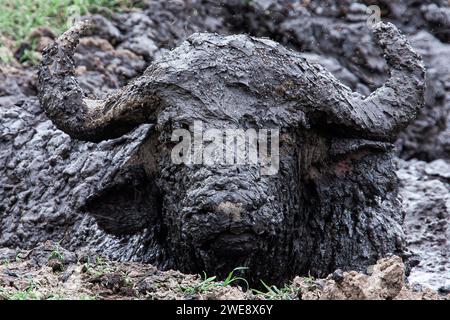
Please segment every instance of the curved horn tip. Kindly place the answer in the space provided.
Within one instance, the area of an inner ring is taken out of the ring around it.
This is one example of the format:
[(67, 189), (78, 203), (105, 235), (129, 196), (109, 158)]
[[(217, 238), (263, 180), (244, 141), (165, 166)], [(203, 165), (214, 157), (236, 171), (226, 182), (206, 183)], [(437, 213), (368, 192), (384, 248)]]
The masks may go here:
[(372, 25), (372, 30), (376, 30), (385, 29), (397, 29), (397, 27), (393, 24), (391, 22), (387, 22), (379, 21)]
[(94, 26), (95, 25), (95, 21), (91, 19), (85, 19), (87, 20), (83, 20), (76, 23), (65, 32), (65, 33), (69, 33), (73, 32), (78, 33), (84, 33)]
[(385, 22), (379, 21), (381, 22), (378, 22), (372, 26), (372, 31), (374, 35), (377, 42), (381, 45), (385, 44), (386, 40), (390, 39), (390, 40), (394, 41), (400, 38), (404, 38), (404, 36), (395, 25), (389, 22)]
[(80, 38), (84, 36), (95, 26), (95, 22), (92, 20), (84, 20), (77, 23), (71, 27), (60, 36), (56, 41), (60, 45), (66, 46), (68, 45), (73, 48), (77, 45)]
[(425, 70), (422, 57), (413, 49), (405, 35), (393, 24), (389, 22), (381, 22), (381, 21), (372, 26), (373, 33), (375, 42), (383, 49), (388, 65), (392, 68), (412, 71), (417, 73), (421, 79), (424, 77)]

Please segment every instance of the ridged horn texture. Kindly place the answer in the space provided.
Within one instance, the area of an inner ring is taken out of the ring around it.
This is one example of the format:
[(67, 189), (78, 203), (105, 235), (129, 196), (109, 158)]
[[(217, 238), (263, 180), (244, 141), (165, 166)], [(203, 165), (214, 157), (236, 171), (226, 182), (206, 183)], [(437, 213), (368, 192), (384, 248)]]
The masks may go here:
[(327, 73), (319, 73), (315, 80), (315, 87), (310, 94), (313, 98), (308, 113), (313, 114), (319, 112), (326, 114), (327, 122), (359, 132), (361, 138), (366, 137), (381, 140), (391, 140), (416, 117), (418, 112), (424, 104), (425, 76), (425, 70), (421, 56), (415, 52), (404, 35), (403, 36), (393, 24), (380, 22), (373, 26), (373, 30), (375, 41), (383, 50), (390, 72), (390, 77), (384, 85), (366, 97), (352, 91)]
[(154, 121), (160, 101), (156, 95), (152, 95), (152, 90), (147, 90), (145, 82), (138, 79), (110, 96), (105, 100), (90, 100), (84, 98), (84, 94), (75, 76), (73, 55), (80, 38), (88, 31), (92, 23), (87, 21), (77, 24), (63, 34), (51, 45), (44, 50), (43, 59), (39, 71), (38, 91), (41, 105), (48, 116), (58, 128), (74, 138), (86, 141), (97, 142), (118, 137), (126, 133), (140, 124)]

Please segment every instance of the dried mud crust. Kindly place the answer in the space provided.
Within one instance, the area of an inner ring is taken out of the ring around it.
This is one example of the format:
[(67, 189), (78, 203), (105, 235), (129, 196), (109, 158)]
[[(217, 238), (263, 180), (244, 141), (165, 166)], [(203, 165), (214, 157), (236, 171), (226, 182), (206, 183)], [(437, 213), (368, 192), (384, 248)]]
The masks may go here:
[(72, 299), (76, 300), (95, 299), (197, 299), (248, 299), (253, 296), (249, 293), (245, 293), (237, 287), (223, 287), (210, 284), (207, 291), (202, 288), (203, 279), (197, 275), (186, 275), (176, 271), (161, 271), (152, 265), (131, 262), (125, 263), (108, 260), (100, 256), (83, 251), (72, 253), (52, 243), (48, 242), (30, 251), (21, 251), (17, 253), (3, 251), (4, 258), (0, 266), (0, 299), (20, 299), (21, 295), (29, 299)]
[(450, 164), (441, 159), (429, 163), (415, 160), (407, 161), (399, 160), (397, 174), (401, 180), (400, 195), (403, 200), (403, 205), (407, 213), (403, 227), (407, 236), (408, 247), (419, 256), (418, 265), (413, 269), (409, 278), (412, 283), (426, 283), (443, 292), (450, 293), (450, 172)]
[(309, 300), (392, 300), (444, 300), (450, 298), (425, 287), (416, 286), (411, 288), (405, 281), (404, 266), (400, 258), (395, 256), (378, 260), (376, 265), (369, 268), (367, 274), (356, 272), (343, 272), (338, 270), (324, 279), (297, 277), (282, 289), (273, 288), (259, 291), (247, 290), (244, 282), (226, 285), (222, 282), (208, 281), (197, 275), (189, 275), (174, 271), (161, 271), (152, 265), (133, 262), (121, 262), (111, 261), (86, 251), (70, 252), (54, 243), (48, 242), (29, 251), (16, 251), (4, 248), (0, 250), (0, 299), (25, 299), (120, 300), (141, 299), (172, 300), (176, 299), (251, 300), (276, 299)]

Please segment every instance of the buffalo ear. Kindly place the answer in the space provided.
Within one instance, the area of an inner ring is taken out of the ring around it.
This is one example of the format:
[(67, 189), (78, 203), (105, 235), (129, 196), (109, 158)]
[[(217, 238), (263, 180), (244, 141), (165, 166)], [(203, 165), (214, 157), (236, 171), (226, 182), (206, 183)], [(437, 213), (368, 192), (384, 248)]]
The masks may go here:
[(98, 193), (88, 198), (81, 210), (93, 216), (100, 228), (111, 234), (119, 236), (136, 234), (146, 228), (156, 225), (157, 220), (161, 213), (161, 197), (152, 177), (149, 177), (141, 165), (133, 165), (121, 169), (110, 183)]
[(119, 236), (126, 235), (133, 235), (147, 228), (162, 225), (157, 221), (161, 218), (162, 210), (162, 195), (156, 184), (157, 170), (157, 160), (159, 156), (157, 149), (159, 133), (153, 126), (147, 133), (144, 139), (135, 151), (134, 155), (115, 173), (106, 180), (100, 190), (86, 200), (84, 204), (79, 210), (87, 213), (94, 217), (100, 228), (111, 234)]

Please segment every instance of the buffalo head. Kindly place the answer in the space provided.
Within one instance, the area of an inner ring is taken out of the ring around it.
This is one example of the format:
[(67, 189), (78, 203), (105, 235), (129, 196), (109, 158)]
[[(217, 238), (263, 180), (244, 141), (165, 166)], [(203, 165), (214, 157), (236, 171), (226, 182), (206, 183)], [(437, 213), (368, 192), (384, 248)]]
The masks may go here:
[[(123, 213), (110, 215), (112, 233), (134, 232), (128, 225), (157, 225), (151, 243), (161, 247), (163, 266), (194, 272), (204, 271), (222, 276), (237, 266), (249, 266), (250, 279), (282, 280), (294, 274), (309, 273), (323, 275), (337, 268), (362, 268), (386, 253), (403, 253), (402, 215), (396, 195), (396, 181), (391, 159), (391, 141), (415, 116), (423, 102), (424, 72), (421, 60), (394, 25), (379, 23), (373, 27), (375, 39), (384, 51), (391, 75), (388, 82), (367, 97), (351, 91), (320, 65), (309, 62), (299, 54), (269, 40), (240, 35), (226, 36), (205, 33), (195, 34), (151, 65), (142, 76), (103, 100), (86, 99), (74, 75), (73, 54), (79, 38), (88, 26), (85, 22), (70, 29), (45, 50), (39, 76), (40, 101), (47, 115), (57, 127), (75, 139), (96, 142), (119, 137), (143, 123), (154, 124), (132, 163), (143, 183), (143, 215), (137, 220), (131, 210), (109, 208)], [(226, 138), (227, 132), (244, 132), (246, 139), (235, 142), (231, 148), (248, 150), (256, 143), (259, 151), (265, 146), (255, 138), (269, 137), (267, 146), (272, 157), (272, 171), (266, 171), (268, 164), (260, 159), (242, 164), (216, 161), (208, 165), (194, 157), (204, 157), (204, 153), (193, 155), (195, 143), (201, 142), (204, 151), (213, 141), (211, 135)], [(90, 207), (104, 222), (110, 213), (100, 203), (105, 199), (100, 197)], [(189, 132), (182, 140), (187, 145), (179, 149), (180, 139), (174, 132)], [(174, 161), (176, 155), (192, 161)], [(196, 124), (202, 129), (194, 131)]]

